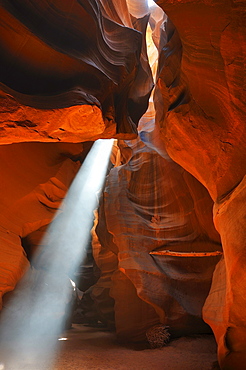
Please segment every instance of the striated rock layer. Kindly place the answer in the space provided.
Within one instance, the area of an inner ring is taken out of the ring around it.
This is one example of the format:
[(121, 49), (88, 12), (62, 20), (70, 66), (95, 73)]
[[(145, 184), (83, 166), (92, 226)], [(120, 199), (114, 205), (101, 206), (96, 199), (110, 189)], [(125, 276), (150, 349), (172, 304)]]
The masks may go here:
[[(210, 288), (214, 268), (221, 256), (189, 257), (182, 257), (158, 255), (150, 255), (150, 253), (168, 250), (180, 252), (211, 252), (220, 250), (220, 238), (212, 223), (212, 201), (206, 190), (198, 181), (170, 159), (162, 146), (162, 156), (155, 150), (150, 139), (155, 128), (151, 103), (149, 110), (140, 121), (139, 134), (143, 139), (120, 142), (121, 162), (109, 172), (99, 212), (98, 224), (95, 229), (98, 237), (94, 247), (96, 260), (102, 272), (101, 277), (92, 292), (93, 298), (98, 300), (101, 315), (105, 321), (109, 321), (109, 305), (111, 301), (111, 318), (114, 311), (117, 336), (123, 341), (146, 341), (146, 330), (160, 323), (168, 326), (172, 336), (209, 332), (209, 328), (202, 319), (202, 308)], [(100, 287), (100, 300), (96, 294)], [(114, 306), (109, 297), (114, 297)]]
[[(217, 341), (220, 366), (225, 369), (239, 369), (246, 359), (245, 293), (245, 150), (246, 146), (244, 81), (245, 53), (245, 3), (239, 0), (157, 0), (165, 15), (154, 5), (149, 12), (147, 1), (127, 0), (9, 0), (1, 0), (0, 5), (1, 84), (0, 99), (1, 218), (0, 296), (12, 290), (29, 265), (27, 258), (39, 245), (47, 226), (54, 216), (91, 144), (95, 139), (114, 137), (120, 139), (116, 167), (110, 172), (101, 204), (93, 241), (94, 257), (103, 274), (90, 292), (96, 309), (111, 328), (115, 323), (119, 339), (138, 341), (144, 340), (147, 330), (157, 324), (167, 325), (172, 335), (207, 332), (209, 328), (202, 319), (213, 329)], [(149, 254), (158, 251), (195, 253), (220, 250), (220, 236), (225, 256), (186, 257)], [(214, 226), (212, 222), (212, 208), (214, 201)], [(152, 97), (153, 80), (157, 86)], [(145, 39), (147, 30), (147, 45), (151, 51), (147, 51)], [(159, 65), (155, 61), (159, 52)]]
[(153, 87), (152, 74), (147, 60), (146, 49), (144, 40), (148, 19), (147, 15), (141, 20), (131, 18), (125, 1), (115, 2), (111, 1), (81, 0), (43, 1), (13, 1), (0, 2), (0, 43), (1, 47), (0, 90), (0, 144), (9, 144), (0, 146), (1, 170), (3, 176), (0, 205), (2, 231), (0, 281), (0, 296), (13, 289), (28, 265), (22, 244), (31, 255), (40, 242), (47, 226), (53, 218), (89, 147), (87, 143), (100, 138), (120, 137), (129, 139), (136, 137), (138, 121), (147, 108), (150, 93)]
[(112, 280), (111, 294), (115, 300), (115, 317), (118, 336), (125, 340), (144, 340), (146, 329), (160, 322), (170, 326), (170, 331), (174, 336), (187, 334), (204, 332), (208, 330), (201, 319), (202, 307), (209, 290), (214, 267), (220, 257), (188, 258), (168, 256), (150, 256), (149, 252), (157, 250), (165, 250), (195, 252), (220, 250), (218, 243), (219, 239), (213, 229), (207, 212), (205, 219), (202, 209), (205, 204), (209, 205), (209, 196), (203, 187), (175, 164), (162, 158), (156, 153), (150, 152), (139, 142), (134, 145), (132, 156), (128, 163), (112, 170), (108, 178), (104, 196), (104, 205), (105, 215), (101, 213), (98, 227), (99, 239), (104, 230), (105, 224), (111, 237), (106, 246), (102, 238), (103, 247), (107, 248), (118, 256), (118, 268), (113, 275)]
[(28, 268), (29, 264), (26, 254), (23, 249), (22, 242), (23, 238), (32, 240), (31, 244), (33, 249), (38, 245), (47, 227), (58, 210), (61, 202), (65, 196), (66, 192), (80, 165), (80, 162), (72, 160), (78, 156), (82, 150), (82, 144), (73, 145), (56, 143), (57, 144), (35, 143), (19, 143), (21, 144), (4, 145), (0, 145), (1, 171), (3, 175), (0, 186), (1, 200), (0, 208), (1, 212), (0, 225), (1, 233), (0, 240), (1, 249), (0, 270), (0, 307), (2, 304), (2, 296), (6, 293), (12, 290)]
[(245, 125), (245, 1), (199, 1), (183, 0), (176, 2), (169, 0), (157, 1), (169, 18), (166, 25), (168, 43), (162, 47), (160, 59), (158, 85), (165, 100), (163, 115), (157, 116), (161, 127), (161, 137), (170, 156), (205, 185), (214, 201), (214, 221), (222, 239), (224, 259), (215, 271), (212, 290), (204, 309), (204, 317), (214, 331), (218, 344), (219, 361), (222, 368), (239, 369), (246, 357), (245, 336), (245, 302), (246, 292), (242, 271), (246, 269), (243, 256), (245, 249), (245, 210), (242, 202), (245, 197), (244, 178), (246, 171), (245, 156), (246, 152)]
[(243, 48), (245, 44), (244, 9), (241, 2), (222, 1), (213, 2), (200, 1), (195, 5), (190, 1), (181, 1), (177, 4), (167, 0), (157, 2), (165, 11), (170, 19), (166, 24), (168, 41), (162, 50), (159, 69), (160, 75), (159, 83), (168, 102), (167, 110), (162, 128), (162, 138), (171, 157), (199, 179), (206, 186), (214, 200), (224, 195), (240, 182), (245, 173), (245, 128), (244, 121), (245, 109), (244, 80), (244, 65)]
[(136, 127), (139, 119), (147, 108), (149, 97), (153, 84), (150, 68), (143, 55), (143, 32), (147, 24), (148, 16), (135, 24), (131, 20), (124, 1), (117, 5), (112, 1), (76, 0), (50, 1), (1, 1), (0, 23), (1, 67), (0, 73), (1, 83), (1, 129), (0, 142), (7, 143), (4, 137), (8, 135), (8, 142), (35, 141), (62, 141), (79, 142), (121, 134), (130, 138), (136, 136)]

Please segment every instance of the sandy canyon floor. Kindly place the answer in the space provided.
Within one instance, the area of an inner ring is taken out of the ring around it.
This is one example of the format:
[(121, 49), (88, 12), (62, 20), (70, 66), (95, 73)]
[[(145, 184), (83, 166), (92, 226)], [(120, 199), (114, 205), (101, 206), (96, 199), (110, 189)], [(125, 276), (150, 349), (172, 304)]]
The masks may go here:
[(55, 354), (55, 360), (52, 366), (43, 355), (35, 364), (26, 358), (23, 363), (19, 358), (15, 361), (15, 365), (11, 365), (7, 359), (13, 359), (14, 345), (1, 346), (0, 351), (0, 370), (207, 370), (218, 369), (216, 358), (216, 344), (213, 335), (202, 335), (191, 337), (185, 337), (173, 340), (166, 346), (162, 348), (152, 349), (145, 349), (135, 348), (131, 345), (122, 345), (117, 342), (115, 333), (107, 331), (101, 328), (95, 328), (78, 324), (73, 324), (72, 328), (62, 333)]
[(165, 347), (158, 349), (150, 349), (138, 350), (121, 346), (116, 340), (114, 333), (105, 331), (102, 329), (88, 327), (77, 324), (73, 324), (73, 328), (63, 333), (65, 340), (59, 342), (60, 352), (56, 356), (57, 360), (54, 366), (54, 370), (117, 370), (207, 370), (216, 369), (216, 346), (215, 341), (212, 335), (205, 335), (193, 337), (186, 337), (173, 340)]

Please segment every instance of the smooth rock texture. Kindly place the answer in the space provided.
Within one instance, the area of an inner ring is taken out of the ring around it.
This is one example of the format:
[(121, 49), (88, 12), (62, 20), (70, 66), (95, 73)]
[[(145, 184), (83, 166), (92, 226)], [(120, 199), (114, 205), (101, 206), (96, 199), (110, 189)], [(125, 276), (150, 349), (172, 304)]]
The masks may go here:
[[(167, 154), (163, 157), (155, 151), (147, 140), (155, 126), (150, 109), (139, 123), (139, 136), (145, 138), (146, 144), (139, 139), (132, 141), (125, 141), (121, 148), (123, 154), (121, 164), (112, 169), (108, 176), (102, 202), (99, 211), (98, 223), (95, 230), (101, 243), (101, 253), (97, 254), (102, 275), (95, 287), (104, 285), (104, 301), (108, 303), (111, 295), (116, 303), (110, 307), (114, 311), (117, 336), (121, 341), (146, 341), (146, 330), (159, 323), (167, 325), (172, 336), (209, 332), (209, 329), (202, 320), (202, 308), (209, 291), (214, 268), (220, 257), (188, 258), (165, 256), (151, 256), (149, 252), (160, 250), (184, 251), (189, 252), (213, 251), (220, 250), (220, 239), (212, 223), (212, 201), (206, 190), (201, 184), (169, 158)], [(115, 261), (115, 270), (108, 270), (106, 255)], [(128, 157), (123, 155), (128, 150)], [(102, 307), (101, 316), (105, 315)]]
[[(1, 196), (3, 238), (1, 264), (1, 295), (13, 289), (28, 265), (26, 258), (21, 245), (21, 241), (34, 251), (42, 238), (46, 226), (50, 223), (79, 167), (80, 163), (73, 163), (78, 159), (83, 160), (87, 150), (81, 155), (83, 148), (81, 142), (87, 143), (100, 138), (120, 137), (129, 139), (135, 137), (138, 120), (146, 109), (153, 82), (150, 68), (147, 62), (144, 38), (144, 31), (147, 25), (148, 15), (142, 20), (136, 21), (134, 26), (125, 1), (115, 3), (111, 1), (63, 1), (30, 2), (1, 1), (0, 20), (1, 67), (0, 120), (0, 144), (21, 143), (0, 147), (0, 154), (3, 177)], [(44, 142), (53, 142), (49, 145), (40, 144)]]
[(64, 0), (39, 2), (1, 1), (0, 23), (1, 65), (1, 81), (2, 99), (1, 116), (2, 134), (10, 136), (15, 128), (13, 143), (18, 141), (16, 132), (19, 131), (19, 141), (62, 141), (79, 142), (121, 134), (128, 134), (128, 138), (136, 137), (136, 124), (147, 108), (149, 96), (153, 86), (152, 75), (144, 54), (144, 35), (137, 31), (146, 27), (148, 15), (135, 25), (131, 22), (126, 3), (122, 1), (120, 5), (92, 0), (86, 1), (72, 1)]
[(245, 129), (244, 120), (245, 110), (244, 71), (245, 23), (244, 25), (245, 8), (241, 1), (199, 1), (195, 4), (191, 1), (180, 1), (176, 4), (172, 1), (157, 1), (164, 10), (172, 22), (167, 22), (168, 43), (161, 51), (160, 79), (159, 83), (169, 104), (162, 127), (162, 138), (166, 144), (167, 150), (172, 158), (191, 173), (206, 186), (214, 200), (224, 195), (240, 182), (245, 173)]
[(245, 218), (246, 220), (244, 205), (246, 200), (245, 185), (245, 177), (237, 188), (214, 206), (214, 219), (217, 230), (220, 232), (224, 251), (224, 260), (220, 261), (215, 271), (211, 291), (204, 307), (204, 318), (214, 330), (218, 344), (218, 351), (221, 367), (227, 369), (234, 368), (238, 370), (246, 359), (245, 336), (246, 329), (245, 324), (245, 251)]
[[(29, 266), (29, 260), (37, 248), (45, 248), (41, 240), (56, 213), (60, 213), (61, 202), (93, 142), (99, 138), (118, 138), (111, 161), (115, 166), (108, 173), (106, 185), (92, 232), (92, 245), (95, 262), (101, 271), (100, 279), (85, 293), (98, 316), (111, 330), (115, 325), (118, 338), (123, 341), (146, 341), (146, 331), (157, 324), (168, 325), (171, 337), (213, 331), (218, 345), (218, 359), (222, 369), (240, 369), (246, 359), (245, 272), (245, 177), (246, 170), (245, 91), (245, 2), (240, 0), (157, 0), (150, 10), (145, 0), (2, 0), (0, 4), (0, 169), (1, 173), (0, 192), (0, 297), (13, 290)], [(223, 251), (223, 256), (183, 257), (149, 254), (160, 250), (191, 253)]]
[[(166, 13), (169, 19), (166, 24), (168, 43), (162, 47), (160, 60), (158, 85), (165, 100), (163, 104), (166, 115), (156, 117), (161, 127), (161, 137), (165, 144), (168, 154), (178, 163), (197, 178), (208, 190), (215, 203), (214, 214), (215, 225), (221, 236), (224, 254), (225, 266), (224, 275), (219, 267), (215, 272), (212, 290), (204, 309), (204, 317), (214, 331), (219, 346), (218, 351), (220, 363), (223, 369), (238, 369), (245, 360), (245, 309), (242, 300), (246, 294), (244, 280), (241, 271), (245, 270), (244, 258), (240, 257), (245, 249), (245, 217), (242, 202), (235, 200), (243, 197), (242, 188), (246, 171), (245, 154), (246, 154), (245, 123), (245, 1), (197, 1), (183, 0), (176, 2), (172, 0), (160, 0), (156, 1)], [(159, 106), (159, 94), (156, 99)], [(218, 285), (220, 293), (215, 291)]]
[(81, 144), (74, 145), (55, 143), (57, 144), (35, 143), (18, 143), (20, 144), (4, 145), (0, 145), (1, 171), (3, 175), (0, 185), (1, 201), (1, 242), (0, 277), (0, 299), (6, 293), (12, 290), (28, 268), (29, 264), (21, 242), (22, 238), (27, 238), (36, 231), (36, 238), (32, 238), (32, 247), (39, 243), (45, 230), (45, 226), (49, 225), (59, 208), (61, 202), (64, 198), (68, 188), (79, 168), (81, 162), (70, 159), (81, 154), (82, 148)]

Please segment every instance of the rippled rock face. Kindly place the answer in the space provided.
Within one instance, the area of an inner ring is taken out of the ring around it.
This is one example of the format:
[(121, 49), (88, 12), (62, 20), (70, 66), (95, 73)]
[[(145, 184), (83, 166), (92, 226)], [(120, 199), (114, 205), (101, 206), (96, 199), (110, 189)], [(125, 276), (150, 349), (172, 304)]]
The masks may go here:
[[(213, 272), (214, 268), (220, 257), (182, 257), (158, 255), (149, 255), (152, 251), (166, 250), (186, 252), (214, 251), (220, 249), (219, 238), (212, 226), (212, 202), (204, 187), (170, 159), (165, 159), (144, 145), (141, 141), (129, 143), (128, 149), (132, 153), (127, 164), (112, 169), (108, 177), (107, 184), (104, 195), (103, 207), (99, 216), (99, 223), (96, 230), (102, 243), (102, 251), (107, 250), (113, 255), (118, 256), (118, 268), (112, 273), (108, 274), (108, 270), (103, 271), (103, 280), (107, 276), (112, 279), (110, 294), (115, 300), (115, 318), (118, 337), (124, 340), (140, 341), (145, 339), (146, 330), (158, 322), (170, 326), (170, 331), (173, 336), (207, 332), (208, 328), (202, 320), (202, 308), (210, 287)], [(106, 226), (108, 237), (104, 237)], [(206, 214), (203, 207), (207, 209)]]
[[(199, 179), (206, 186), (214, 200), (228, 192), (240, 182), (245, 173), (245, 133), (244, 116), (245, 112), (244, 79), (244, 67), (243, 48), (245, 44), (244, 9), (242, 2), (218, 1), (199, 1), (195, 6), (192, 1), (180, 1), (176, 4), (172, 1), (158, 1), (170, 19), (166, 26), (168, 42), (163, 49), (160, 80), (159, 82), (169, 103), (163, 126), (162, 136), (171, 157)], [(204, 170), (212, 167), (213, 171)]]
[(27, 250), (29, 258), (32, 255), (42, 239), (46, 229), (60, 207), (60, 204), (64, 198), (69, 187), (80, 166), (80, 162), (75, 160), (81, 155), (83, 148), (81, 144), (74, 144), (76, 145), (56, 143), (52, 144), (44, 143), (18, 143), (20, 144), (0, 145), (1, 171), (3, 175), (0, 186), (1, 199), (0, 208), (1, 212), (0, 223), (0, 252), (1, 256), (0, 263), (0, 308), (2, 305), (2, 296), (6, 293), (12, 291), (17, 283), (28, 268), (29, 264), (26, 253), (23, 249), (23, 241), (32, 248)]
[(132, 24), (125, 1), (118, 5), (111, 1), (80, 0), (76, 1), (62, 0), (64, 1), (1, 1), (0, 37), (1, 49), (1, 110), (0, 143), (28, 141), (60, 141), (81, 142), (120, 134), (129, 138), (136, 137), (136, 127), (139, 119), (147, 108), (149, 95), (153, 85), (152, 77), (148, 64), (142, 56), (144, 31), (149, 16)]
[[(168, 43), (163, 46), (158, 85), (167, 104), (165, 108), (166, 114), (159, 118), (162, 129), (162, 138), (171, 157), (204, 184), (215, 202), (214, 219), (216, 227), (221, 235), (224, 253), (224, 266), (216, 268), (212, 290), (204, 310), (204, 317), (213, 329), (217, 340), (220, 364), (226, 368), (240, 368), (240, 364), (245, 361), (245, 308), (246, 300), (244, 271), (245, 237), (245, 223), (241, 221), (245, 218), (245, 197), (244, 178), (246, 169), (245, 162), (246, 143), (245, 138), (245, 97), (244, 93), (245, 73), (245, 3), (240, 1), (197, 1), (183, 0), (176, 2), (169, 0), (160, 0), (156, 2), (163, 8), (169, 18), (166, 26)], [(216, 310), (219, 305), (221, 310)]]
[[(148, 16), (147, 1), (127, 0), (60, 0), (52, 1), (2, 0), (0, 13), (1, 77), (0, 106), (0, 144), (11, 144), (0, 146), (1, 172), (4, 176), (1, 182), (1, 230), (0, 289), (1, 295), (12, 290), (29, 265), (22, 247), (23, 243), (35, 250), (66, 193), (87, 149), (80, 144), (102, 138), (114, 137), (120, 139), (121, 162), (109, 173), (93, 241), (94, 257), (103, 274), (92, 290), (92, 297), (108, 324), (113, 326), (114, 312), (117, 333), (120, 339), (137, 341), (145, 339), (146, 331), (156, 325), (169, 326), (173, 336), (209, 330), (202, 318), (210, 325), (216, 336), (221, 368), (240, 368), (246, 353), (245, 342), (245, 221), (245, 100), (243, 96), (245, 31), (244, 24), (244, 5), (242, 1), (184, 0), (157, 0), (167, 17), (157, 9)], [(153, 71), (157, 69), (157, 86), (153, 97), (156, 113), (150, 103), (148, 113), (140, 120), (147, 108), (153, 82), (144, 39), (149, 19), (154, 42), (160, 54), (158, 66), (153, 66), (149, 53), (149, 60)], [(183, 257), (149, 254), (158, 251), (186, 252), (213, 252), (220, 249), (220, 236), (223, 244), (224, 259), (217, 256)], [(214, 227), (212, 221), (213, 201), (214, 209)]]
[(140, 20), (130, 17), (126, 2), (85, 0), (77, 1), (64, 0), (60, 1), (13, 1), (1, 1), (0, 10), (0, 43), (1, 47), (0, 90), (0, 144), (9, 144), (0, 146), (1, 172), (4, 176), (1, 186), (1, 272), (0, 296), (13, 289), (28, 266), (28, 262), (22, 248), (22, 244), (32, 249), (31, 253), (36, 248), (60, 205), (81, 163), (91, 141), (101, 138), (118, 137), (130, 139), (136, 137), (138, 121), (147, 108), (150, 93), (153, 87), (153, 81), (149, 65), (147, 61), (144, 37), (148, 19), (146, 15)]
[[(157, 152), (155, 139), (156, 129), (151, 103), (149, 109), (140, 121), (139, 128), (139, 138), (132, 141), (121, 141), (119, 145), (121, 153), (121, 162), (110, 171), (99, 210), (98, 224), (95, 229), (97, 236), (94, 246), (96, 260), (102, 272), (102, 276), (92, 291), (92, 296), (98, 303), (99, 310), (105, 321), (111, 322), (114, 310), (117, 335), (123, 341), (146, 341), (146, 332), (157, 324), (167, 325), (172, 336), (209, 332), (209, 328), (202, 319), (202, 309), (210, 288), (214, 268), (222, 256), (195, 257), (192, 253), (221, 251), (220, 238), (212, 223), (212, 201), (206, 189), (192, 176), (171, 160), (160, 143)], [(187, 252), (186, 257), (176, 256), (172, 252)], [(158, 255), (158, 251), (172, 251), (169, 255)]]

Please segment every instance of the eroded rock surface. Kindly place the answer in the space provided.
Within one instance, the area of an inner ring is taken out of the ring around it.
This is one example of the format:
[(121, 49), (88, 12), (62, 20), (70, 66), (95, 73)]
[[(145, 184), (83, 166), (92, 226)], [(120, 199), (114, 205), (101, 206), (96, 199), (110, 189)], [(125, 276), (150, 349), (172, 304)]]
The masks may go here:
[(79, 156), (82, 151), (82, 145), (78, 144), (74, 145), (37, 143), (18, 143), (20, 144), (4, 145), (0, 145), (1, 171), (3, 175), (0, 186), (1, 200), (1, 253), (0, 268), (1, 272), (0, 287), (0, 296), (14, 289), (15, 286), (29, 266), (28, 260), (22, 246), (22, 238), (28, 238), (30, 234), (34, 236), (32, 246), (38, 245), (45, 231), (45, 227), (49, 225), (59, 208), (73, 179), (79, 168), (81, 162), (70, 159)]
[[(245, 285), (240, 271), (246, 268), (242, 256), (245, 250), (244, 227), (245, 211), (240, 200), (245, 196), (243, 186), (246, 169), (245, 158), (246, 147), (245, 132), (245, 3), (240, 1), (197, 1), (184, 0), (177, 2), (170, 0), (159, 0), (158, 3), (170, 18), (166, 25), (168, 42), (163, 48), (160, 69), (160, 78), (158, 83), (164, 98), (168, 103), (165, 109), (166, 114), (158, 118), (162, 129), (161, 136), (171, 157), (204, 184), (215, 202), (214, 219), (216, 227), (221, 235), (224, 253), (225, 269), (223, 276), (219, 267), (214, 274), (214, 283), (209, 301), (204, 310), (204, 316), (214, 331), (219, 347), (218, 351), (220, 363), (223, 368), (240, 368), (239, 363), (244, 363), (246, 350), (244, 336), (246, 331), (245, 322)], [(221, 311), (217, 311), (217, 306), (225, 307)], [(215, 287), (219, 287), (221, 293), (216, 293)]]
[[(245, 241), (245, 108), (244, 82), (245, 72), (245, 5), (243, 1), (181, 0), (157, 0), (166, 15), (156, 7), (149, 16), (147, 1), (113, 0), (44, 1), (2, 0), (0, 14), (1, 76), (0, 110), (1, 208), (1, 232), (0, 287), (1, 295), (12, 290), (29, 265), (22, 247), (24, 238), (31, 250), (36, 249), (48, 225), (57, 211), (83, 159), (81, 153), (88, 151), (80, 144), (102, 138), (114, 137), (121, 139), (119, 144), (121, 159), (109, 174), (93, 239), (94, 257), (103, 274), (90, 293), (94, 303), (110, 327), (114, 326), (114, 313), (118, 337), (124, 340), (142, 341), (148, 329), (156, 324), (168, 325), (173, 336), (210, 330), (201, 317), (213, 328), (218, 345), (219, 362), (222, 368), (239, 368), (245, 359), (245, 265), (244, 261)], [(224, 257), (195, 257), (151, 256), (149, 252), (169, 249), (174, 251), (199, 252), (220, 250), (220, 236), (224, 253)], [(157, 50), (147, 54), (145, 40), (146, 28), (150, 40), (152, 35)], [(155, 109), (150, 95), (154, 80), (157, 86), (153, 98)], [(148, 105), (150, 97), (149, 109), (138, 124)], [(213, 201), (215, 228), (212, 222)], [(159, 64), (154, 60), (159, 51)]]
[(2, 252), (2, 284), (1, 295), (13, 289), (25, 270), (27, 263), (20, 241), (32, 250), (36, 249), (45, 231), (45, 227), (50, 223), (75, 175), (80, 163), (75, 163), (76, 159), (83, 161), (81, 142), (89, 142), (101, 138), (118, 137), (131, 139), (136, 136), (138, 120), (147, 108), (149, 96), (153, 86), (153, 79), (147, 59), (144, 40), (148, 17), (139, 20), (131, 18), (125, 1), (120, 2), (106, 1), (62, 1), (38, 1), (1, 1), (0, 22), (1, 65), (0, 72), (1, 83), (0, 100), (0, 144), (4, 144), (0, 149), (1, 164), (3, 176), (1, 197), (3, 237)]
[(172, 158), (196, 177), (206, 186), (214, 200), (228, 192), (240, 182), (245, 173), (245, 132), (244, 117), (245, 113), (244, 68), (244, 59), (245, 33), (244, 22), (245, 10), (242, 2), (218, 1), (199, 1), (196, 5), (191, 1), (181, 1), (176, 5), (171, 1), (157, 1), (170, 18), (166, 25), (168, 41), (162, 51), (162, 63), (159, 83), (165, 97), (169, 103), (162, 128), (162, 138), (165, 142), (168, 152)]
[(1, 36), (0, 40), (1, 46), (1, 143), (7, 143), (4, 138), (7, 134), (10, 142), (33, 141), (63, 141), (78, 142), (92, 140), (119, 134), (128, 134), (127, 138), (136, 137), (136, 127), (139, 119), (147, 108), (149, 97), (153, 84), (150, 68), (143, 55), (144, 33), (137, 31), (143, 31), (147, 24), (148, 16), (140, 21), (132, 23), (125, 2), (118, 3), (92, 0), (86, 1), (72, 1), (64, 0), (39, 2), (1, 1)]
[[(161, 323), (168, 326), (172, 336), (209, 332), (209, 327), (202, 321), (202, 308), (210, 288), (214, 268), (221, 256), (195, 257), (182, 257), (150, 255), (152, 251), (167, 250), (184, 252), (208, 252), (220, 250), (220, 238), (212, 223), (212, 201), (206, 190), (198, 181), (170, 159), (166, 153), (162, 156), (153, 149), (153, 144), (147, 140), (155, 128), (150, 109), (140, 122), (139, 133), (146, 141), (137, 140), (122, 142), (120, 146), (122, 155), (121, 164), (111, 170), (108, 176), (100, 211), (96, 232), (101, 243), (96, 259), (100, 266), (102, 275), (95, 287), (95, 291), (104, 285), (104, 300), (109, 302), (110, 296), (114, 298), (115, 304), (110, 307), (114, 310), (117, 335), (121, 340), (146, 341), (146, 331), (155, 325)], [(111, 270), (106, 263), (111, 260)], [(102, 316), (105, 307), (101, 306)], [(105, 317), (109, 314), (106, 308)]]

